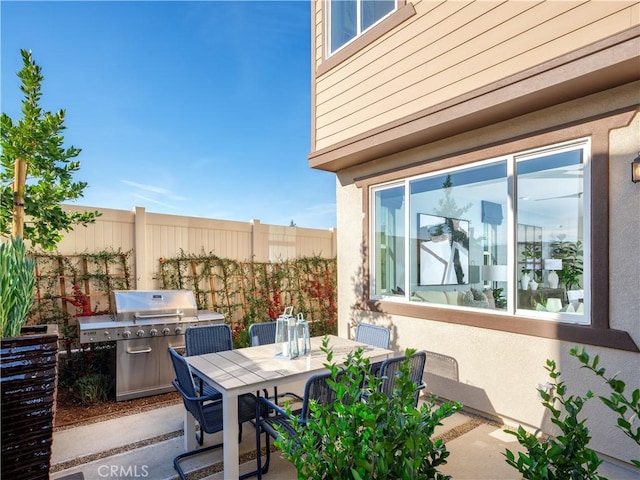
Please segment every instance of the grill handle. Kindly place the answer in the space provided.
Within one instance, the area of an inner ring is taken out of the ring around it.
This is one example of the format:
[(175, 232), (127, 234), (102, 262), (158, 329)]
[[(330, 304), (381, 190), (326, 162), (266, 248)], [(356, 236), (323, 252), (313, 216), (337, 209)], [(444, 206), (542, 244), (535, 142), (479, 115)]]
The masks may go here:
[(179, 316), (177, 317), (181, 317), (185, 314), (182, 312), (178, 312), (174, 313), (168, 313), (146, 314), (140, 314), (136, 313), (134, 314), (134, 318), (139, 319), (150, 319), (157, 318), (174, 317)]
[(139, 350), (135, 350), (131, 351), (127, 350), (127, 354), (141, 354), (148, 353), (152, 352), (152, 348), (146, 348), (148, 349)]

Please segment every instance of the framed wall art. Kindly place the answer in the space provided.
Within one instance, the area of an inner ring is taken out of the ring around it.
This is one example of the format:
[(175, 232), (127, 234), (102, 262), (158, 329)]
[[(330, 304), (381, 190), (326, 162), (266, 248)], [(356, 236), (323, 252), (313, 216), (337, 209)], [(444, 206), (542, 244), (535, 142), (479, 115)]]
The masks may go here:
[(417, 218), (418, 268), (418, 285), (454, 285), (469, 284), (469, 221), (427, 214), (419, 213)]

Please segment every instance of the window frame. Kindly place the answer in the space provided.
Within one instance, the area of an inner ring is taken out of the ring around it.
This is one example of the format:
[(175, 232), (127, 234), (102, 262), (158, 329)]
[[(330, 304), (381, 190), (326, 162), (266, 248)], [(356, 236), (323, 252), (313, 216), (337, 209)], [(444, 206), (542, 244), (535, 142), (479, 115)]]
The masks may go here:
[[(415, 213), (411, 198), (412, 183), (432, 178), (463, 173), (467, 170), (491, 166), (503, 162), (507, 163), (505, 180), (507, 184), (505, 195), (507, 230), (507, 268), (509, 272), (507, 283), (507, 294), (508, 306), (506, 310), (498, 309), (491, 313), (516, 317), (527, 317), (547, 321), (572, 324), (591, 325), (590, 292), (590, 268), (588, 264), (584, 266), (583, 279), (585, 293), (584, 304), (584, 313), (580, 315), (521, 308), (517, 301), (519, 276), (517, 272), (518, 268), (518, 261), (516, 257), (517, 227), (517, 176), (516, 172), (518, 163), (540, 158), (550, 155), (578, 150), (582, 152), (582, 163), (584, 199), (583, 227), (584, 235), (582, 241), (586, 259), (590, 251), (590, 213), (589, 200), (591, 141), (589, 136), (558, 144), (548, 145), (530, 150), (503, 155), (493, 158), (433, 171), (414, 176), (408, 176), (396, 181), (373, 185), (369, 189), (373, 221), (369, 225), (371, 238), (375, 237), (377, 225), (374, 199), (377, 193), (402, 186), (404, 187), (404, 231), (402, 235), (404, 239), (403, 265), (404, 275), (404, 285), (400, 285), (405, 291), (403, 295), (384, 293), (377, 294), (379, 279), (376, 271), (377, 261), (377, 244), (373, 245), (369, 266), (371, 274), (369, 293), (371, 299), (401, 302), (411, 302), (413, 288), (419, 286), (413, 284), (411, 272), (418, 260), (411, 254), (416, 249), (410, 245), (415, 240), (411, 231), (411, 221)], [(444, 305), (440, 307), (460, 311), (484, 311), (476, 307), (457, 305)], [(418, 302), (419, 307), (432, 305)]]
[[(369, 284), (364, 287), (358, 305), (363, 311), (416, 318), (571, 342), (594, 345), (635, 352), (640, 350), (628, 332), (612, 328), (609, 324), (609, 242), (608, 229), (592, 228), (590, 232), (590, 257), (585, 252), (585, 266), (588, 261), (591, 274), (591, 325), (585, 325), (556, 322), (509, 314), (445, 308), (434, 305), (418, 305), (414, 302), (400, 302), (385, 298), (379, 299), (371, 298)], [(390, 166), (389, 170), (379, 172), (355, 179), (356, 185), (363, 189), (362, 208), (366, 227), (363, 231), (364, 252), (368, 252), (371, 245), (369, 224), (370, 190), (373, 186), (451, 167), (468, 165), (483, 160), (587, 137), (591, 138), (590, 183), (585, 185), (585, 195), (589, 195), (591, 225), (607, 225), (609, 220), (609, 132), (613, 129), (623, 127), (628, 124), (635, 110), (625, 108), (608, 114), (587, 118), (496, 142), (461, 151), (452, 151), (433, 158), (419, 160), (414, 153), (407, 152), (408, 164)], [(371, 273), (368, 255), (363, 255), (362, 260), (363, 277), (367, 283)]]
[(348, 59), (397, 27), (416, 14), (413, 4), (405, 0), (396, 0), (396, 9), (389, 14), (333, 53), (330, 53), (329, 30), (329, 8), (326, 7), (327, 3), (323, 3), (323, 11), (322, 34), (323, 41), (322, 52), (322, 61), (316, 70), (316, 78), (321, 76)]
[[(326, 3), (327, 4), (325, 21), (327, 26), (326, 31), (326, 57), (329, 58), (338, 53), (357, 39), (381, 23), (400, 9), (400, 0), (394, 0), (395, 4), (394, 8), (367, 28), (361, 31), (362, 15), (362, 0), (351, 0), (356, 2), (356, 32), (354, 37), (342, 44), (333, 51), (331, 50), (332, 38), (331, 34), (332, 30), (332, 24), (331, 19), (333, 3), (334, 0), (327, 0)], [(344, 0), (335, 0), (338, 1), (346, 1)]]

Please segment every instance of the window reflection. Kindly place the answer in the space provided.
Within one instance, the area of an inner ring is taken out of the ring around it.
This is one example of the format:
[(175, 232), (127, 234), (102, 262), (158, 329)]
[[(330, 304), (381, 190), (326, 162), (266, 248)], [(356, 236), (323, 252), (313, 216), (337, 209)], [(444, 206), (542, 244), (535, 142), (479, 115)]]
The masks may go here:
[(574, 149), (536, 157), (517, 160), (517, 258), (519, 274), (517, 308), (557, 313), (582, 314), (584, 306), (583, 271), (584, 211), (584, 197), (583, 149)]
[[(507, 278), (498, 278), (497, 271), (481, 267), (507, 265), (507, 225), (505, 219), (507, 191), (507, 161), (500, 161), (491, 164), (434, 175), (410, 181), (410, 216), (416, 223), (412, 230), (412, 242), (416, 245), (411, 250), (411, 301), (482, 308), (506, 308)], [(493, 274), (491, 278), (483, 276)]]
[(405, 292), (405, 217), (404, 186), (394, 187), (376, 191), (374, 195), (375, 210), (374, 231), (375, 284), (374, 295), (389, 295), (404, 296)]
[(589, 274), (584, 272), (585, 239), (589, 228), (584, 195), (586, 184), (585, 169), (588, 141), (583, 140), (562, 146), (555, 146), (472, 165), (405, 179), (392, 185), (375, 188), (373, 199), (374, 239), (372, 257), (372, 295), (391, 296), (417, 304), (464, 308), (500, 310), (513, 314), (527, 312), (530, 316), (579, 323), (589, 323)]
[(393, 11), (396, 7), (396, 0), (330, 0), (329, 5), (330, 54), (334, 52), (374, 25)]

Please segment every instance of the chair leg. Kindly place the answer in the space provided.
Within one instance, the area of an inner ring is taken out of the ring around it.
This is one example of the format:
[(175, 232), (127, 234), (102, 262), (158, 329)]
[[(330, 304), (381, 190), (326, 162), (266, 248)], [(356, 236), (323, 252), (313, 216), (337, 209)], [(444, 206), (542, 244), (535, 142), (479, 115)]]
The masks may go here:
[(183, 453), (175, 457), (173, 462), (174, 468), (178, 473), (181, 480), (188, 480), (183, 470), (180, 465), (180, 463), (183, 459), (218, 448), (223, 446), (223, 442), (215, 445), (209, 446), (191, 451)]
[(270, 464), (270, 441), (269, 436), (265, 431), (266, 449), (265, 462), (263, 466), (262, 463), (261, 444), (260, 437), (260, 428), (258, 425), (256, 428), (256, 473), (258, 480), (261, 480), (263, 474), (269, 473), (268, 472)]
[(198, 425), (199, 430), (199, 434), (196, 430), (196, 439), (198, 443), (198, 445), (202, 446), (204, 442), (204, 432), (201, 425)]
[[(256, 432), (255, 431), (256, 441), (256, 464), (257, 480), (261, 480), (262, 476), (262, 468), (261, 461), (262, 463), (261, 454), (261, 444), (260, 440), (261, 430), (259, 417), (257, 417), (255, 426)], [(258, 407), (257, 410), (258, 412)]]

